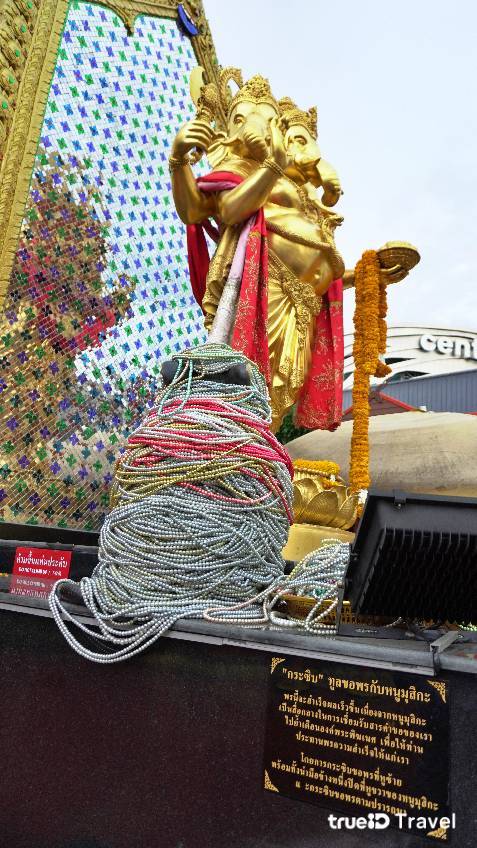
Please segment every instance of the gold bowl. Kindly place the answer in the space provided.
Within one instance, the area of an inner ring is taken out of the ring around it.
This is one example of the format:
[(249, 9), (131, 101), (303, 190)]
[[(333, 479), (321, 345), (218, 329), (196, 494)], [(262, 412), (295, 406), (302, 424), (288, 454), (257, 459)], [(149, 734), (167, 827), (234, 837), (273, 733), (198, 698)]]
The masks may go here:
[(417, 249), (409, 242), (388, 242), (382, 247), (377, 250), (377, 253), (380, 265), (383, 269), (389, 270), (397, 267), (403, 270), (398, 270), (390, 275), (388, 282), (398, 282), (405, 278), (410, 270), (416, 266), (420, 260), (420, 255)]

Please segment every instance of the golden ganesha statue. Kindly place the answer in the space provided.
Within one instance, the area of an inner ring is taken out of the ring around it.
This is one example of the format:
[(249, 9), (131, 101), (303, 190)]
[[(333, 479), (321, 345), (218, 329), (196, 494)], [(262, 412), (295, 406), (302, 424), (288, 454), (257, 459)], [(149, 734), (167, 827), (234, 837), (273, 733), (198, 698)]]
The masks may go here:
[[(296, 404), (296, 422), (308, 428), (334, 429), (341, 421), (343, 349), (342, 289), (353, 285), (354, 275), (346, 269), (335, 244), (334, 231), (343, 219), (332, 210), (342, 195), (337, 172), (321, 156), (317, 141), (317, 109), (301, 110), (288, 98), (275, 100), (267, 80), (257, 75), (244, 84), (238, 69), (223, 69), (218, 86), (191, 79), (191, 90), (198, 109), (196, 118), (180, 129), (173, 143), (170, 167), (173, 196), (179, 217), (188, 225), (189, 264), (193, 291), (203, 310), (210, 341), (227, 342), (255, 360), (268, 380), (272, 408), (272, 429), (277, 430), (285, 414)], [(205, 152), (213, 171), (197, 180), (190, 166)], [(391, 283), (403, 278), (409, 269), (397, 264), (381, 269)], [(205, 232), (217, 243), (214, 255), (209, 262)], [(228, 84), (232, 79), (239, 87), (232, 98)], [(225, 115), (226, 127), (220, 130), (220, 115)]]

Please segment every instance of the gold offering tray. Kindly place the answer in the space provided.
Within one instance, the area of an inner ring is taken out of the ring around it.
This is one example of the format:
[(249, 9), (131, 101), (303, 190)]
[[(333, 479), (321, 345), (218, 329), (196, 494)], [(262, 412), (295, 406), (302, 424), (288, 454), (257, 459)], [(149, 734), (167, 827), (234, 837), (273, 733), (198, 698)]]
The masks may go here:
[[(298, 619), (305, 619), (316, 603), (316, 599), (309, 596), (299, 596), (291, 594), (284, 594), (278, 607), (281, 612)], [(341, 624), (370, 625), (376, 627), (389, 625), (392, 620), (385, 617), (366, 615), (356, 615), (352, 611), (350, 602), (345, 600), (342, 607)], [(336, 621), (336, 606), (332, 611), (325, 615), (322, 620), (324, 624), (334, 625)], [(462, 630), (463, 625), (456, 622), (441, 622), (439, 626), (452, 630)], [(316, 614), (323, 612), (331, 606), (332, 600), (324, 600)], [(431, 628), (437, 626), (435, 621), (423, 621), (419, 624), (424, 628)]]
[[(286, 594), (282, 596), (279, 608), (280, 612), (284, 612), (294, 618), (305, 619), (311, 610), (315, 605), (317, 599), (307, 596), (299, 596), (291, 594)], [(388, 623), (388, 619), (385, 619), (374, 616), (358, 616), (353, 614), (350, 603), (347, 601), (343, 602), (341, 619), (342, 623), (353, 624), (362, 624), (379, 625)], [(323, 623), (332, 625), (336, 623), (336, 607), (322, 619)], [(323, 612), (331, 606), (331, 601), (328, 599), (322, 602), (318, 614)]]

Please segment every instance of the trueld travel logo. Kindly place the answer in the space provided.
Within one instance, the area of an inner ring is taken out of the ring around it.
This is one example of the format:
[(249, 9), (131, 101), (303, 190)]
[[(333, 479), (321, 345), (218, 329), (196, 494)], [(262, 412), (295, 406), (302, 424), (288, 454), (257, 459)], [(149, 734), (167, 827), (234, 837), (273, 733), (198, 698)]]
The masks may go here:
[(401, 830), (423, 830), (428, 834), (434, 831), (441, 830), (456, 829), (456, 817), (454, 813), (449, 817), (427, 816), (411, 816), (405, 813), (395, 813), (392, 818), (386, 813), (369, 813), (365, 816), (339, 816), (332, 814), (328, 814), (328, 822), (331, 829), (336, 830), (384, 830), (391, 826), (396, 827)]

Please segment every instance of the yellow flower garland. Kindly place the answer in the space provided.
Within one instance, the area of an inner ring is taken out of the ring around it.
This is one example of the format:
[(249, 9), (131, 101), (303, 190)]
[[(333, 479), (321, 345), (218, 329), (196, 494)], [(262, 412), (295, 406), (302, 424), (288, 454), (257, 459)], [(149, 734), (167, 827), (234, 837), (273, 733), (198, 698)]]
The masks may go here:
[(297, 459), (293, 461), (294, 468), (298, 471), (308, 471), (328, 476), (332, 475), (337, 476), (340, 471), (340, 467), (337, 463), (330, 461), (314, 461), (301, 459)]
[(386, 286), (381, 274), (377, 252), (369, 250), (364, 253), (355, 270), (355, 281), (356, 303), (354, 317), (355, 330), (353, 352), (355, 367), (353, 389), (353, 429), (351, 447), (350, 474), (350, 484), (352, 491), (357, 492), (370, 487), (369, 466), (369, 384), (370, 376), (383, 377), (392, 370), (379, 358), (386, 350), (387, 329), (386, 320), (387, 307)]
[(339, 477), (340, 467), (338, 464), (331, 461), (314, 461), (301, 459), (297, 459), (293, 461), (294, 470), (298, 472), (307, 472), (311, 475), (316, 474), (320, 475), (320, 484), (324, 490), (343, 487), (343, 480)]

